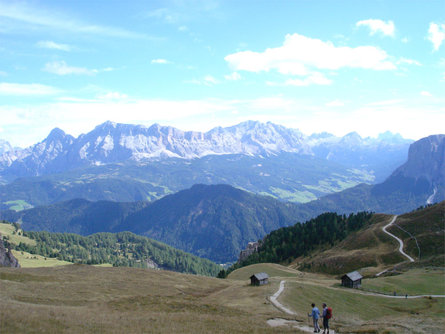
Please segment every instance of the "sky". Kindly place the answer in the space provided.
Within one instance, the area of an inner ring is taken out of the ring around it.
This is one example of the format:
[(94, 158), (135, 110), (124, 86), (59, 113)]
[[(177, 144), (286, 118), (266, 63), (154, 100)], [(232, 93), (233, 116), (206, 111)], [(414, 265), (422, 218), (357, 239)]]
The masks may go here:
[(25, 147), (43, 140), (55, 126), (74, 136), (89, 132), (96, 126), (106, 121), (150, 126), (154, 123), (176, 127), (183, 130), (207, 131), (216, 126), (231, 126), (247, 120), (267, 121), (297, 129), (308, 135), (325, 131), (340, 136), (356, 130), (361, 136), (375, 136), (388, 130), (411, 139), (418, 139), (432, 134), (445, 133), (445, 1), (353, 0), (349, 1), (285, 0), (234, 0), (118, 1), (62, 0), (28, 1), (0, 0), (0, 137), (15, 146)]

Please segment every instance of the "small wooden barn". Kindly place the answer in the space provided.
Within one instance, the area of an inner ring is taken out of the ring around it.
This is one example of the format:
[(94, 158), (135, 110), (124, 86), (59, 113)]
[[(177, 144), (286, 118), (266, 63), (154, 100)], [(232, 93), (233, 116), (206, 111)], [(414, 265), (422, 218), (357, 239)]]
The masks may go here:
[(352, 271), (354, 272), (351, 272), (342, 276), (342, 286), (348, 287), (351, 288), (359, 288), (361, 285), (362, 276), (356, 271)]
[(251, 282), (251, 286), (252, 285), (258, 286), (268, 284), (269, 277), (267, 273), (262, 272), (252, 275), (250, 278)]

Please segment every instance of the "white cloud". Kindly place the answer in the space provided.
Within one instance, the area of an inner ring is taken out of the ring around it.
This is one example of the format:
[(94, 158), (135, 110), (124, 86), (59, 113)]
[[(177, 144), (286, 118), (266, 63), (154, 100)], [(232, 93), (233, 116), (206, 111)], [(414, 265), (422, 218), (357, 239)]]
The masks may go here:
[[(307, 37), (297, 34), (287, 34), (283, 46), (275, 48), (268, 48), (264, 52), (244, 51), (231, 54), (226, 56), (225, 59), (233, 70), (238, 71), (261, 72), (268, 72), (274, 70), (284, 75), (300, 76), (307, 77), (306, 82), (317, 84), (329, 84), (328, 79), (322, 77), (318, 74), (314, 77), (313, 75), (314, 69), (321, 70), (338, 70), (344, 68), (356, 68), (374, 70), (392, 70), (397, 68), (386, 52), (374, 46), (361, 46), (353, 48), (349, 47), (336, 47), (333, 43)], [(305, 79), (294, 82), (300, 85)]]
[(46, 10), (41, 6), (31, 6), (23, 2), (13, 1), (0, 2), (0, 17), (12, 20), (8, 24), (9, 31), (14, 29), (21, 30), (28, 28), (33, 30), (42, 29), (62, 30), (78, 34), (91, 34), (105, 36), (125, 38), (151, 38), (151, 37), (123, 29), (114, 27), (95, 25), (77, 20), (70, 15), (52, 10)]
[(117, 92), (109, 92), (105, 94), (103, 94), (98, 96), (99, 99), (110, 100), (124, 100), (128, 98), (128, 95)]
[(71, 51), (71, 46), (66, 44), (62, 44), (56, 43), (52, 41), (39, 41), (36, 45), (40, 48), (54, 49), (56, 50), (67, 51), (65, 52)]
[(423, 96), (428, 97), (432, 97), (433, 96), (430, 92), (426, 91), (421, 91), (420, 95), (421, 94)]
[(415, 60), (411, 59), (404, 58), (400, 58), (397, 62), (397, 64), (405, 64), (412, 65), (421, 66), (423, 65), (419, 62)]
[(200, 79), (194, 79), (185, 81), (185, 83), (193, 84), (198, 85), (204, 85), (209, 87), (221, 83), (217, 79), (210, 75), (206, 75), (204, 78)]
[(268, 81), (266, 85), (273, 86), (308, 86), (313, 84), (322, 85), (328, 85), (332, 84), (332, 81), (324, 76), (322, 73), (318, 72), (313, 72), (309, 74), (305, 78), (301, 79), (296, 78), (287, 80), (283, 83), (272, 82)]
[(270, 121), (291, 128), (298, 128), (306, 134), (325, 131), (341, 136), (355, 130), (363, 136), (374, 136), (387, 130), (400, 133), (406, 138), (417, 139), (435, 133), (442, 133), (445, 122), (444, 99), (431, 100), (430, 104), (425, 104), (421, 98), (407, 101), (400, 100), (380, 101), (359, 105), (349, 102), (343, 108), (327, 108), (323, 101), (305, 100), (273, 96), (256, 99), (234, 100), (215, 99), (197, 100), (138, 100), (126, 99), (118, 102), (111, 100), (93, 100), (65, 99), (64, 102), (41, 104), (19, 107), (0, 105), (0, 123), (5, 131), (1, 136), (15, 145), (24, 146), (38, 142), (47, 136), (51, 129), (57, 126), (74, 136), (90, 131), (97, 125), (107, 120), (121, 123), (150, 125), (154, 123), (174, 126), (184, 130), (206, 131), (216, 126), (229, 126), (247, 120)]
[(160, 59), (155, 59), (151, 60), (151, 64), (171, 64), (171, 62), (165, 59), (164, 59), (158, 58)]
[(43, 70), (47, 72), (59, 75), (68, 75), (72, 74), (79, 75), (93, 75), (99, 72), (95, 69), (91, 70), (86, 68), (80, 67), (75, 67), (69, 66), (63, 61), (54, 61), (46, 64)]
[(325, 104), (328, 107), (342, 107), (346, 104), (342, 101), (337, 99), (332, 101), (331, 101)]
[(433, 43), (433, 47), (434, 51), (437, 51), (440, 47), (442, 43), (445, 39), (445, 24), (439, 24), (431, 22), (429, 28), (428, 32), (428, 36), (427, 38)]
[(401, 39), (401, 42), (405, 44), (409, 42), (409, 39), (406, 37), (405, 37)]
[(395, 30), (395, 26), (393, 22), (394, 21), (385, 21), (377, 19), (370, 19), (366, 20), (358, 21), (356, 24), (357, 27), (364, 26), (368, 27), (370, 30), (370, 35), (373, 35), (377, 33), (381, 33), (386, 36), (389, 36), (394, 37)]
[(241, 79), (241, 75), (239, 73), (235, 72), (232, 73), (224, 76), (225, 79), (231, 81), (236, 81)]
[(219, 83), (219, 81), (212, 76), (210, 75), (206, 75), (204, 78), (204, 83), (211, 85), (214, 85)]
[(28, 84), (6, 83), (0, 83), (0, 95), (19, 96), (35, 96), (52, 95), (56, 94), (61, 91), (56, 88), (50, 86), (39, 84)]

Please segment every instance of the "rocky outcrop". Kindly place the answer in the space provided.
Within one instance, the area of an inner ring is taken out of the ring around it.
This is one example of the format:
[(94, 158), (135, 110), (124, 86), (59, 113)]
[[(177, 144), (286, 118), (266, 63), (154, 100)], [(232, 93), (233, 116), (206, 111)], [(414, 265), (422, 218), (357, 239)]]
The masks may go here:
[(409, 149), (408, 158), (407, 162), (398, 168), (385, 182), (381, 187), (395, 190), (402, 189), (406, 192), (408, 191), (415, 195), (424, 193), (425, 201), (421, 204), (431, 204), (445, 199), (445, 135), (433, 135), (419, 140), (412, 144)]
[(260, 242), (249, 242), (246, 248), (247, 249), (242, 250), (240, 253), (239, 257), (238, 262), (241, 262), (245, 260), (252, 254), (258, 251), (258, 247), (260, 246)]
[(16, 267), (16, 268), (20, 267), (20, 265), (17, 260), (13, 255), (11, 251), (11, 249), (6, 250), (2, 239), (0, 234), (0, 267)]
[(154, 261), (152, 259), (148, 259), (147, 258), (146, 263), (148, 269), (153, 269), (158, 270), (160, 269), (158, 264)]

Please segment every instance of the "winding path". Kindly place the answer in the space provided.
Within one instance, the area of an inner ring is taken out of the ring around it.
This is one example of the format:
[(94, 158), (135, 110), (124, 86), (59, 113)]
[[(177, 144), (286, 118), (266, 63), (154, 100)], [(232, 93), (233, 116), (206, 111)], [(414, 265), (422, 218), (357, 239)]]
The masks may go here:
[(389, 227), (396, 221), (397, 217), (397, 215), (395, 215), (389, 224), (386, 225), (382, 228), (383, 232), (384, 232), (394, 238), (399, 242), (399, 252), (404, 256), (411, 262), (414, 262), (415, 260), (404, 252), (403, 249), (404, 245), (402, 240), (396, 236), (386, 230)]
[(295, 315), (297, 314), (284, 306), (279, 302), (277, 300), (280, 295), (284, 289), (284, 285), (286, 281), (285, 282), (284, 280), (280, 282), (280, 284), (279, 288), (275, 294), (270, 297), (270, 302), (276, 307), (285, 313), (291, 315)]
[[(299, 329), (301, 331), (311, 333), (313, 332), (313, 327), (305, 324), (302, 321), (285, 319), (281, 318), (268, 319), (267, 324), (272, 327), (289, 326)], [(289, 315), (296, 316), (297, 314), (284, 306), (279, 302), (277, 300), (280, 295), (284, 290), (284, 286), (286, 281), (282, 280), (280, 284), (279, 288), (276, 293), (269, 298), (270, 302), (276, 307), (283, 312)], [(331, 334), (335, 334), (335, 331), (331, 329), (330, 332)]]

